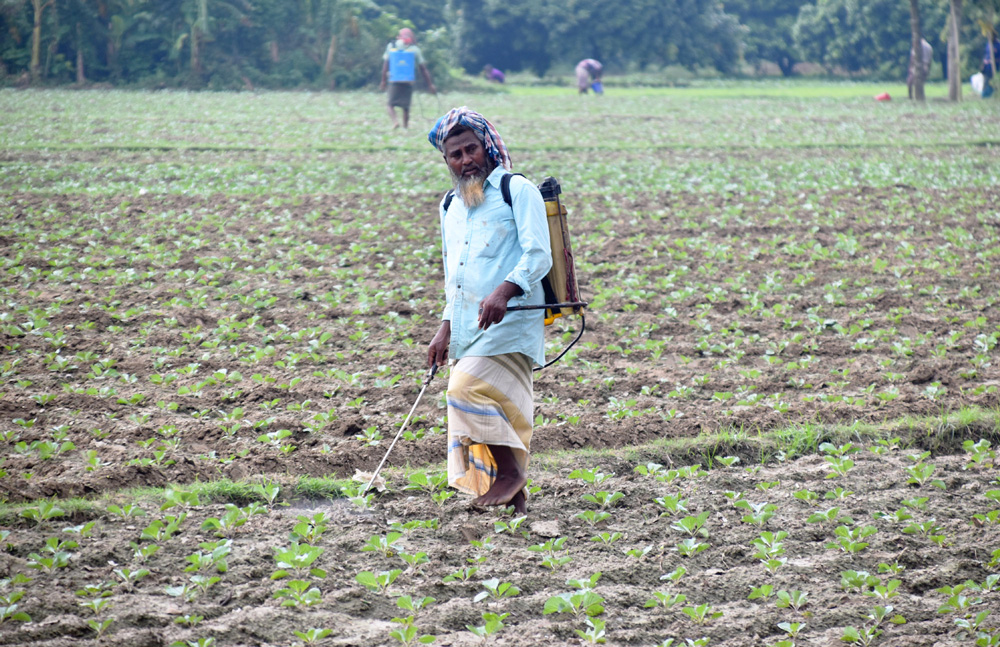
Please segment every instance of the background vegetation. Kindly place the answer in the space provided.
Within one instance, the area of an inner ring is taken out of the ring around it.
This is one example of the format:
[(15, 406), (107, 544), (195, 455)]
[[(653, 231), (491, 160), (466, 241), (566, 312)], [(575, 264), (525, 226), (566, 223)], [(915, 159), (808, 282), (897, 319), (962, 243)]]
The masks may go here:
[[(910, 4), (899, 0), (820, 0), (807, 4), (791, 0), (728, 0), (720, 3), (683, 1), (631, 0), (610, 3), (594, 0), (265, 0), (0, 0), (0, 82), (7, 85), (89, 83), (148, 87), (229, 88), (356, 88), (377, 83), (382, 50), (401, 26), (416, 27), (433, 76), (448, 87), (452, 71), (475, 73), (486, 63), (514, 72), (526, 70), (540, 76), (566, 74), (577, 60), (592, 56), (605, 62), (612, 74), (646, 72), (662, 76), (677, 68), (700, 74), (797, 73), (796, 62), (810, 62), (817, 73), (886, 78), (905, 77), (910, 41)], [(963, 78), (979, 66), (982, 47), (982, 25), (996, 24), (1000, 0), (967, 0), (963, 3), (962, 42)], [(923, 34), (934, 47), (936, 63), (944, 62), (948, 0), (919, 0)], [(931, 80), (944, 74), (940, 63), (932, 70)]]

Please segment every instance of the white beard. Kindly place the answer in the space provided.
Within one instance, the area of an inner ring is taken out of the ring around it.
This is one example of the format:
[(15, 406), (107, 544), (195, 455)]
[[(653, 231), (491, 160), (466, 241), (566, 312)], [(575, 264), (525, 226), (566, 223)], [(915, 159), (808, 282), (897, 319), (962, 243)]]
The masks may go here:
[(461, 197), (464, 205), (468, 208), (472, 208), (480, 206), (485, 201), (485, 196), (484, 183), (489, 174), (486, 170), (482, 174), (466, 177), (457, 176), (454, 172), (451, 173), (456, 191)]

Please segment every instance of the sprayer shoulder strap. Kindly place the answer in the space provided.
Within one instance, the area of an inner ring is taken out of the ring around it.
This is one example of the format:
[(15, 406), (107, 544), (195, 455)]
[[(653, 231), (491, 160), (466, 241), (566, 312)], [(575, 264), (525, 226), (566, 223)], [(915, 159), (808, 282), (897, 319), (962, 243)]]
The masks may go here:
[[(500, 187), (502, 196), (506, 204), (512, 208), (512, 199), (510, 191), (510, 183), (512, 176), (517, 175), (524, 177), (524, 175), (519, 173), (505, 173), (502, 177)], [(454, 189), (450, 189), (445, 195), (443, 207), (446, 213), (454, 197), (455, 193)]]

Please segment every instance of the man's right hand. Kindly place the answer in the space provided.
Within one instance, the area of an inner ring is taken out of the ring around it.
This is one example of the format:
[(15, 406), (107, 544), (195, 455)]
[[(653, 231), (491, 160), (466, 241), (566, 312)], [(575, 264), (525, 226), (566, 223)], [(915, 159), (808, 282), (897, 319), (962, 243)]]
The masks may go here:
[(431, 366), (435, 364), (440, 367), (444, 367), (447, 361), (451, 334), (450, 321), (442, 321), (441, 327), (431, 342), (428, 351), (428, 360), (427, 365)]

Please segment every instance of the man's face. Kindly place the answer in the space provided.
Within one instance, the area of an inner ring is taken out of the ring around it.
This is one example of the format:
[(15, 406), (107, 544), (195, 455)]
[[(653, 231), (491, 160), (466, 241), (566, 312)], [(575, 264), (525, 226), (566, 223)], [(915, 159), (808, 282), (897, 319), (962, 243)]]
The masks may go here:
[(478, 176), (486, 177), (491, 169), (485, 149), (482, 143), (472, 130), (467, 130), (444, 141), (444, 157), (454, 177), (459, 180), (466, 180)]

